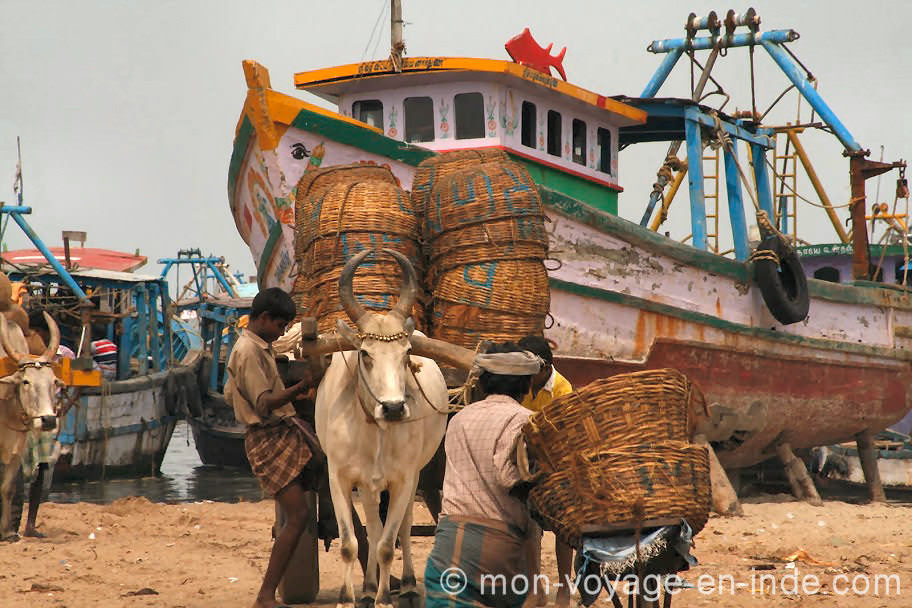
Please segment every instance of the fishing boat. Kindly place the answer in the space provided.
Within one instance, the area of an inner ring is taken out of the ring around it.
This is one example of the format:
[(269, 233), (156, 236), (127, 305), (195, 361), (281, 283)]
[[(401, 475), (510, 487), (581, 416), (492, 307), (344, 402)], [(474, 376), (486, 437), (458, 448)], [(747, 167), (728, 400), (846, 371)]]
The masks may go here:
[(93, 368), (90, 343), (104, 337), (117, 346), (117, 361), (110, 376), (69, 390), (75, 402), (63, 418), (59, 435), (60, 453), (54, 472), (55, 480), (83, 480), (121, 476), (136, 477), (157, 475), (171, 436), (188, 400), (198, 397), (196, 372), (201, 360), (200, 350), (194, 350), (179, 337), (185, 330), (180, 321), (171, 320), (167, 282), (157, 276), (92, 267), (110, 265), (138, 267), (146, 258), (107, 250), (95, 250), (86, 256), (78, 249), (70, 250), (68, 242), (57, 256), (35, 233), (24, 218), (32, 208), (20, 205), (3, 205), (0, 211), (14, 220), (33, 243), (41, 258), (30, 255), (5, 255), (3, 268), (11, 279), (22, 284), (18, 295), (25, 308), (46, 310), (59, 322), (62, 343), (72, 347), (77, 356), (71, 368), (85, 373)]
[[(900, 419), (912, 406), (912, 302), (906, 293), (868, 280), (868, 236), (864, 221), (865, 179), (902, 165), (872, 161), (822, 98), (786, 46), (799, 37), (794, 30), (760, 31), (756, 12), (688, 18), (685, 38), (652, 41), (648, 49), (665, 57), (639, 96), (606, 96), (566, 82), (561, 53), (555, 56), (535, 43), (528, 29), (505, 45), (512, 60), (447, 57), (401, 57), (401, 18), (393, 1), (393, 48), (390, 58), (295, 73), (295, 87), (338, 105), (336, 112), (273, 90), (268, 69), (252, 60), (242, 62), (248, 91), (237, 125), (228, 176), (229, 207), (238, 230), (254, 258), (259, 286), (294, 287), (294, 191), (303, 174), (315, 168), (359, 162), (387, 166), (406, 189), (410, 189), (417, 164), (433, 155), (450, 150), (499, 148), (527, 169), (537, 183), (549, 220), (550, 248), (561, 264), (549, 272), (552, 325), (544, 334), (556, 344), (555, 364), (576, 386), (615, 373), (674, 366), (695, 380), (708, 398), (711, 422), (702, 429), (726, 469), (745, 467), (790, 450), (854, 439), (869, 446), (871, 435)], [(777, 129), (761, 123), (759, 113), (731, 115), (707, 104), (701, 94), (716, 58), (742, 46), (765, 50), (849, 156), (853, 199), (863, 201), (853, 212), (854, 275), (851, 285), (804, 278), (777, 222), (767, 158), (775, 146)], [(638, 203), (624, 200), (619, 152), (632, 144), (673, 141), (641, 223), (619, 218), (618, 206)], [(664, 236), (648, 226), (666, 183), (686, 180), (689, 197), (691, 234), (685, 244)], [(719, 253), (719, 197), (709, 197), (702, 158), (708, 143), (721, 151), (733, 251)], [(656, 97), (679, 58), (707, 50), (700, 81), (683, 99)], [(752, 252), (748, 211), (773, 243), (759, 249), (783, 254), (773, 264)], [(768, 270), (764, 284), (756, 282), (758, 267)], [(676, 158), (682, 145), (688, 158)]]
[(256, 284), (242, 283), (228, 271), (224, 258), (202, 255), (199, 249), (179, 250), (177, 257), (160, 259), (159, 263), (165, 265), (160, 275), (164, 279), (173, 268), (177, 274), (182, 267), (189, 271), (190, 276), (174, 304), (174, 311), (177, 316), (194, 320), (193, 336), (202, 352), (202, 361), (199, 374), (200, 399), (188, 402), (185, 417), (192, 430), (195, 446), (202, 464), (223, 467), (249, 468), (244, 446), (245, 426), (235, 420), (232, 408), (225, 402), (223, 391), (227, 376), (227, 361), (241, 330), (245, 326), (257, 288)]

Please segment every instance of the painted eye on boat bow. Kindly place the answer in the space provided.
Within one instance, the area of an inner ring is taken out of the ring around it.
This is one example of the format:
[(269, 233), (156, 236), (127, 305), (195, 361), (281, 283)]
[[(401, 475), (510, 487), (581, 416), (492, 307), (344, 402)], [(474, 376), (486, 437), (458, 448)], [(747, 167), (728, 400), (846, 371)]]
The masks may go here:
[(300, 143), (292, 144), (292, 149), (291, 154), (294, 158), (300, 160), (310, 156), (312, 152), (308, 150), (304, 144)]

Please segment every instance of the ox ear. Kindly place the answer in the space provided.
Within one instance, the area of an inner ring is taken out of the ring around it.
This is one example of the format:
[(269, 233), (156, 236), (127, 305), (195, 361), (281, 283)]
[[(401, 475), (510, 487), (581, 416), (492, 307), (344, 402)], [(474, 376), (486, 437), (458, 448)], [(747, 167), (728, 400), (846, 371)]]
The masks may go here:
[(404, 333), (408, 336), (411, 336), (415, 329), (415, 324), (414, 319), (410, 316), (405, 320), (403, 328)]
[(336, 327), (336, 331), (356, 349), (359, 349), (361, 345), (361, 340), (358, 335), (346, 322), (341, 319), (337, 319)]
[(23, 375), (21, 371), (18, 371), (9, 375), (0, 377), (0, 385), (16, 385), (22, 381)]

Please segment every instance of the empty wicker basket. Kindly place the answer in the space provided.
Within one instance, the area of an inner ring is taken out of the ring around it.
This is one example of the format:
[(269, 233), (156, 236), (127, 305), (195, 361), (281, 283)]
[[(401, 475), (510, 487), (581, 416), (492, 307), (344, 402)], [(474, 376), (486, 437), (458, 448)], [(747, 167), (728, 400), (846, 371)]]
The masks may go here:
[(568, 461), (564, 468), (550, 473), (531, 490), (529, 499), (534, 517), (546, 528), (554, 531), (559, 538), (571, 546), (579, 548), (581, 536), (608, 530), (635, 529), (651, 522), (660, 522), (665, 525), (685, 519), (696, 534), (704, 527), (708, 518), (711, 501), (708, 454), (703, 446), (677, 441), (668, 441), (652, 444), (642, 444), (580, 453)]
[(699, 418), (705, 413), (705, 403), (702, 393), (684, 374), (674, 369), (659, 369), (617, 375), (595, 381), (570, 394), (557, 399), (531, 416), (523, 431), (530, 453), (541, 469), (550, 472), (562, 468), (566, 461), (584, 451), (589, 451), (612, 447), (669, 441), (689, 441)]

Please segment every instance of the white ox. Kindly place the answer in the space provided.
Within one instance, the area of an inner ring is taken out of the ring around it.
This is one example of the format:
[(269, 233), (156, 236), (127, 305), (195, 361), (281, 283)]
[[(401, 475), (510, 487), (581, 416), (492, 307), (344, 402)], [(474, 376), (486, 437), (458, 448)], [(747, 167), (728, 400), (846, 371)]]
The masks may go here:
[(8, 324), (4, 316), (0, 313), (0, 345), (3, 351), (0, 356), (10, 356), (16, 363), (19, 369), (11, 375), (0, 378), (0, 426), (0, 461), (5, 466), (0, 484), (0, 540), (15, 539), (18, 531), (10, 529), (12, 502), (15, 478), (20, 466), (21, 455), (26, 446), (26, 436), (29, 431), (55, 431), (58, 427), (56, 407), (56, 392), (61, 383), (54, 374), (52, 364), (60, 339), (59, 328), (51, 316), (44, 312), (50, 336), (46, 351), (39, 357), (30, 357), (28, 346), (22, 331), (16, 323)]
[[(446, 426), (448, 403), (446, 384), (438, 365), (424, 354), (464, 368), (471, 359), (473, 353), (414, 333), (414, 323), (410, 316), (417, 291), (416, 273), (406, 258), (397, 252), (384, 249), (402, 266), (403, 280), (398, 303), (387, 315), (368, 312), (355, 301), (352, 285), (353, 273), (370, 252), (364, 251), (347, 263), (339, 279), (340, 300), (357, 328), (357, 334), (339, 320), (339, 337), (323, 337), (310, 348), (311, 353), (336, 351), (317, 392), (315, 410), (316, 430), (327, 459), (331, 495), (339, 529), (344, 572), (339, 604), (352, 607), (355, 598), (352, 575), (358, 547), (351, 518), (352, 490), (357, 487), (366, 518), (369, 550), (361, 604), (383, 606), (390, 604), (389, 579), (397, 535), (400, 541), (403, 564), (399, 605), (416, 607), (419, 603), (410, 547), (412, 509), (419, 473), (440, 445)], [(379, 517), (380, 492), (388, 490), (390, 499), (385, 525)], [(376, 573), (378, 563), (380, 571), (379, 586)]]

